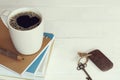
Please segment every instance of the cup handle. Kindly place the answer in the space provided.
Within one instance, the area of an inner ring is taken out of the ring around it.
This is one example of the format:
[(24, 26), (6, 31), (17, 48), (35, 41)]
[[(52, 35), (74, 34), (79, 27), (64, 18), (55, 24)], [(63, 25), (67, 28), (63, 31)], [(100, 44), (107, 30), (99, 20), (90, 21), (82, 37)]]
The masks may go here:
[(6, 27), (8, 28), (7, 19), (7, 18), (11, 11), (7, 10), (5, 10), (0, 13), (0, 17)]

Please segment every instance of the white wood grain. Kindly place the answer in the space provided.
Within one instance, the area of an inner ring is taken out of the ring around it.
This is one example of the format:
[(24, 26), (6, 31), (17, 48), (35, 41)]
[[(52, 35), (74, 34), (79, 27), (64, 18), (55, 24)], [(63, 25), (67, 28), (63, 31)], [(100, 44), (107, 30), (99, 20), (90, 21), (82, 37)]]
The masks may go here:
[(13, 6), (11, 7), (16, 6), (71, 6), (69, 7), (73, 6), (75, 7), (82, 6), (119, 6), (119, 2), (120, 2), (119, 0), (113, 0), (115, 1), (111, 0), (19, 0), (21, 1), (15, 0), (0, 0), (1, 6), (5, 6), (9, 7)]
[[(120, 33), (120, 11), (120, 7), (39, 7), (41, 8), (37, 7), (35, 8), (39, 8), (40, 12), (43, 14), (45, 21), (45, 30), (46, 32), (50, 32), (55, 33), (56, 37), (59, 38), (68, 38), (77, 37), (75, 38), (84, 37), (104, 37), (102, 36), (107, 37), (107, 36), (112, 37), (110, 36), (118, 37)], [(14, 8), (3, 8), (5, 9), (0, 9), (1, 12), (6, 9), (16, 9)]]
[[(55, 33), (57, 36), (58, 37), (103, 37), (101, 36), (108, 37), (118, 37), (120, 32), (120, 15), (119, 7), (84, 7), (72, 8), (68, 7), (70, 8), (47, 8), (45, 14), (45, 19), (46, 21), (45, 28), (46, 26), (45, 30), (48, 31)], [(49, 16), (48, 14), (49, 12)]]
[(119, 29), (120, 23), (120, 6), (118, 5), (120, 1), (118, 0), (113, 0), (115, 1), (109, 0), (34, 0), (20, 0), (22, 1), (14, 0), (0, 0), (0, 12), (1, 12), (6, 9), (14, 9), (22, 7), (30, 7), (39, 8), (40, 12), (43, 14), (45, 21), (45, 31), (55, 33), (56, 37), (59, 38), (70, 38), (75, 37), (73, 38), (86, 37), (84, 38), (89, 37), (109, 37), (113, 36), (118, 37), (120, 33), (120, 27)]

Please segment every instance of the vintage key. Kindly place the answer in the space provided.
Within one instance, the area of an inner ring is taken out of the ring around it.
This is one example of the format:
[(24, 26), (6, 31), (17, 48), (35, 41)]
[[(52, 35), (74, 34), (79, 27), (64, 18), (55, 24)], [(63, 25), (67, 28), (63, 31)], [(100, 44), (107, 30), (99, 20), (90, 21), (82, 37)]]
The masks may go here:
[(92, 80), (92, 79), (85, 69), (85, 65), (81, 63), (79, 63), (77, 69), (78, 70), (83, 70), (87, 76), (86, 79), (88, 80)]
[[(107, 71), (111, 69), (113, 67), (113, 63), (107, 56), (106, 57), (104, 53), (97, 49), (94, 50), (88, 53), (84, 53), (78, 52), (78, 54), (81, 58), (84, 57), (87, 59), (88, 59), (89, 58), (99, 69), (103, 71)], [(85, 60), (87, 61), (89, 60)], [(86, 62), (85, 61), (85, 63), (86, 63)]]
[(77, 70), (83, 70), (86, 75), (87, 75), (86, 79), (88, 80), (92, 80), (92, 79), (85, 69), (86, 65), (87, 66), (86, 62), (87, 64), (88, 59), (87, 57), (85, 63), (80, 62), (80, 60), (83, 58), (80, 58), (78, 62)]

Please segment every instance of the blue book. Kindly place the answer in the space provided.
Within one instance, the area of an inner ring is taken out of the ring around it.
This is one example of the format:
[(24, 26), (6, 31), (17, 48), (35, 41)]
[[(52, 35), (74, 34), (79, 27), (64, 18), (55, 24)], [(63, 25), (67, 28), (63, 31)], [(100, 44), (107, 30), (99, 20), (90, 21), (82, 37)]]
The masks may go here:
[[(26, 71), (26, 72), (33, 73), (34, 74), (39, 67), (41, 63), (42, 64), (43, 61), (47, 54), (47, 51), (49, 47), (50, 46), (52, 45), (48, 44), (42, 52), (41, 54), (34, 62)], [(47, 39), (48, 38), (52, 40), (54, 37), (54, 35), (49, 33), (44, 33), (44, 35)]]
[(54, 38), (54, 35), (49, 33), (44, 33), (44, 35), (46, 39), (49, 38), (50, 40), (49, 44), (47, 44), (45, 48), (42, 50), (41, 55), (38, 56), (38, 57), (26, 71), (23, 75), (23, 78), (25, 76), (31, 79), (31, 78), (34, 79), (38, 78), (39, 80), (40, 77), (44, 77), (45, 76), (45, 72), (49, 58), (50, 54), (50, 52)]

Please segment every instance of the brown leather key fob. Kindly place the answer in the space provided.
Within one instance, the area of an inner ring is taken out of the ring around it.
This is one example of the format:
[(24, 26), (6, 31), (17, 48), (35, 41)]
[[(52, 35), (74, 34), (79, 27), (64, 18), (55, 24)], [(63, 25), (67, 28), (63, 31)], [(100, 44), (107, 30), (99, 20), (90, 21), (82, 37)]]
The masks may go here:
[(113, 67), (113, 63), (99, 50), (97, 49), (95, 50), (94, 50), (88, 53), (88, 54), (92, 54), (93, 55), (89, 56), (89, 58), (100, 70), (105, 71), (106, 71), (112, 68)]

